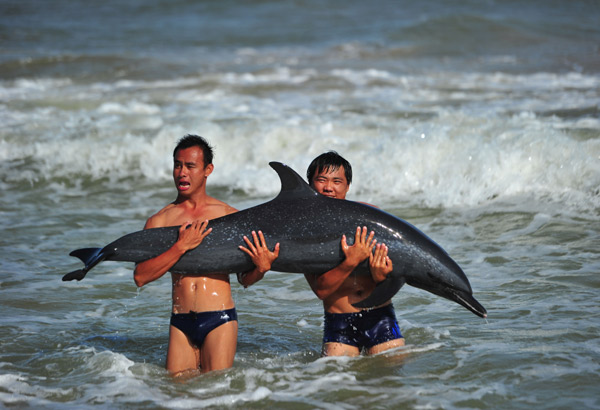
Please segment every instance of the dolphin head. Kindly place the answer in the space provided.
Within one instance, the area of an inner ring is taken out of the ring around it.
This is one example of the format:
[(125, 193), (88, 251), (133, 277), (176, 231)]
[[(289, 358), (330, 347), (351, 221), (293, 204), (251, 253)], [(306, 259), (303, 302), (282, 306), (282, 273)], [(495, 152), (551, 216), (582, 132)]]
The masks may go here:
[(419, 255), (415, 257), (410, 267), (411, 271), (406, 276), (406, 282), (410, 285), (427, 291), (455, 302), (461, 305), (477, 315), (483, 318), (487, 317), (487, 311), (473, 296), (470, 284), (465, 274), (458, 264), (440, 247), (434, 244), (436, 246), (424, 248), (421, 247), (415, 250)]

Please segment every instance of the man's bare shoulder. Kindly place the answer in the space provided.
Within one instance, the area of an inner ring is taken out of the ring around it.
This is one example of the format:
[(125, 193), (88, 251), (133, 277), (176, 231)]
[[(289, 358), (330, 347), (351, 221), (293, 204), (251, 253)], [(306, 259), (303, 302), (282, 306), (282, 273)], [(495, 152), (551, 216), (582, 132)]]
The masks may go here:
[(145, 229), (170, 226), (177, 226), (193, 220), (198, 220), (215, 219), (238, 211), (228, 204), (213, 197), (207, 196), (202, 205), (190, 208), (188, 203), (173, 203), (169, 204), (148, 219), (146, 223)]
[(146, 222), (145, 229), (161, 227), (172, 226), (176, 224), (172, 221), (176, 219), (177, 210), (177, 206), (172, 203), (166, 206), (150, 217)]
[(213, 197), (208, 197), (206, 205), (206, 213), (210, 215), (209, 217), (207, 214), (207, 219), (214, 219), (220, 217), (237, 212), (238, 210), (226, 203)]

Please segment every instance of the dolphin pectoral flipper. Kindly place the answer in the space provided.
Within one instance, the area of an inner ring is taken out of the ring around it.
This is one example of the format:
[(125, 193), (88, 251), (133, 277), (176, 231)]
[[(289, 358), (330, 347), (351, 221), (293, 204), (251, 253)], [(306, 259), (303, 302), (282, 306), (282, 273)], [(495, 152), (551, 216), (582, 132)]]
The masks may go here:
[(361, 301), (351, 305), (357, 308), (370, 308), (382, 305), (391, 299), (405, 283), (405, 281), (402, 277), (393, 275), (391, 272), (384, 281), (378, 283), (372, 293), (368, 297)]
[(81, 248), (83, 249), (78, 249), (71, 252), (70, 255), (78, 258), (86, 265), (83, 269), (76, 270), (69, 273), (63, 276), (62, 280), (65, 281), (77, 280), (79, 281), (83, 279), (89, 270), (102, 261), (106, 258), (102, 248)]

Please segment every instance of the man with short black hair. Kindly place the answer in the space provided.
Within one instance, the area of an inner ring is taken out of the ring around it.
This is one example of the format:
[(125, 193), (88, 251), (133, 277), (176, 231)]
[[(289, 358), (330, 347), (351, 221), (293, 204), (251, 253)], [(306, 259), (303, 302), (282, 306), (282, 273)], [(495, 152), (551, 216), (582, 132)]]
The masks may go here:
[[(357, 227), (353, 245), (349, 246), (345, 234), (340, 241), (345, 257), (341, 264), (329, 271), (319, 275), (307, 273), (305, 276), (313, 291), (323, 302), (325, 313), (323, 345), (322, 352), (324, 356), (356, 356), (363, 350), (368, 354), (376, 354), (392, 348), (403, 346), (404, 341), (399, 328), (391, 300), (375, 308), (360, 310), (351, 305), (360, 301), (371, 294), (377, 283), (383, 281), (393, 268), (392, 261), (387, 255), (388, 249), (385, 244), (378, 244), (372, 231), (367, 236), (367, 227)], [(320, 155), (312, 161), (307, 170), (308, 183), (320, 194), (336, 199), (345, 200), (352, 178), (352, 169), (350, 163), (333, 150)], [(371, 275), (357, 275), (352, 273), (356, 267), (368, 258)]]
[[(228, 274), (218, 274), (189, 276), (172, 273), (172, 294), (173, 300), (166, 365), (167, 371), (176, 376), (229, 368), (233, 365), (237, 342), (238, 322)], [(209, 221), (238, 211), (234, 208), (206, 194), (207, 179), (214, 169), (212, 162), (213, 149), (204, 138), (194, 135), (187, 135), (178, 142), (173, 154), (173, 177), (177, 191), (177, 198), (147, 220), (144, 229), (172, 226), (180, 226), (178, 240), (165, 252), (153, 258), (137, 264), (134, 273), (134, 282), (140, 287), (161, 277), (188, 251), (200, 246), (203, 240), (213, 229), (208, 227)], [(249, 252), (256, 267), (243, 275), (248, 280), (256, 280), (264, 275), (278, 254), (278, 246), (273, 253), (259, 244), (255, 237), (255, 252)]]

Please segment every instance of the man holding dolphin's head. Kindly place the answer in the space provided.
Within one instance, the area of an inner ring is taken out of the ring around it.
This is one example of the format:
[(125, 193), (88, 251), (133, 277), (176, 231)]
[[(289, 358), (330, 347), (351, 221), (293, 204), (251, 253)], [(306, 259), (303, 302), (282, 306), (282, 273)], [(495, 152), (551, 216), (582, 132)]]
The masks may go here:
[[(220, 274), (189, 276), (172, 273), (172, 295), (173, 299), (166, 364), (167, 370), (174, 375), (184, 375), (228, 368), (232, 366), (237, 344), (237, 317), (228, 274)], [(178, 142), (173, 154), (173, 175), (178, 197), (146, 221), (145, 229), (172, 226), (180, 226), (178, 240), (165, 252), (151, 259), (137, 264), (134, 273), (134, 281), (140, 287), (161, 277), (172, 268), (186, 252), (199, 246), (212, 229), (208, 227), (209, 221), (238, 211), (224, 202), (207, 195), (206, 190), (207, 179), (214, 169), (212, 162), (213, 154), (212, 148), (204, 138), (188, 134)], [(249, 252), (256, 267), (245, 274), (246, 280), (258, 280), (264, 275), (278, 254), (278, 245), (273, 252), (261, 247), (254, 233), (255, 243), (254, 252)]]
[[(405, 345), (401, 334), (392, 304), (390, 300), (372, 309), (360, 310), (351, 305), (368, 297), (379, 282), (383, 281), (393, 268), (392, 262), (388, 255), (388, 247), (384, 244), (378, 244), (372, 231), (367, 236), (367, 227), (357, 227), (353, 245), (348, 245), (345, 234), (341, 239), (341, 245), (345, 258), (340, 265), (322, 274), (304, 274), (313, 291), (323, 302), (325, 313), (322, 354), (326, 356), (357, 356), (363, 351), (368, 354), (374, 354)], [(319, 193), (334, 199), (345, 200), (352, 178), (352, 168), (348, 161), (335, 152), (331, 150), (315, 158), (309, 166), (307, 172), (308, 183)], [(371, 275), (353, 275), (352, 272), (368, 258)], [(246, 287), (256, 281), (253, 280), (245, 283)], [(250, 241), (246, 238), (249, 248), (253, 248)], [(255, 275), (257, 281), (263, 276)]]
[[(341, 239), (341, 246), (346, 258), (341, 264), (329, 271), (319, 275), (307, 273), (305, 276), (313, 291), (323, 302), (325, 312), (323, 346), (322, 353), (327, 356), (356, 356), (362, 351), (368, 354), (376, 354), (392, 348), (403, 346), (404, 341), (399, 328), (391, 300), (373, 309), (363, 310), (355, 308), (352, 304), (361, 301), (371, 294), (377, 283), (382, 282), (392, 270), (392, 260), (387, 256), (388, 250), (387, 245), (377, 243), (373, 230), (367, 235), (367, 227), (357, 227), (353, 245), (348, 245), (345, 234)], [(336, 199), (345, 200), (352, 178), (352, 169), (350, 163), (336, 152), (331, 151), (320, 155), (312, 161), (307, 170), (308, 182), (318, 193)], [(371, 275), (352, 275), (355, 268), (368, 258)]]

